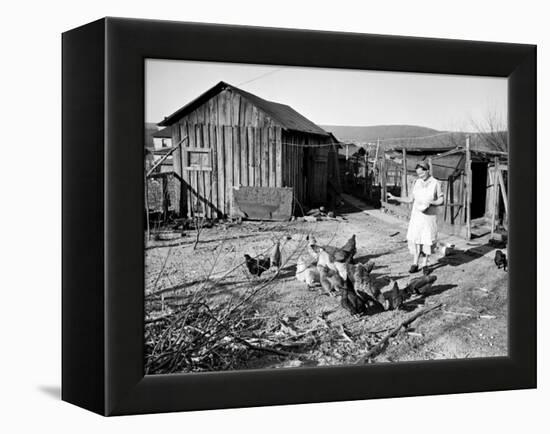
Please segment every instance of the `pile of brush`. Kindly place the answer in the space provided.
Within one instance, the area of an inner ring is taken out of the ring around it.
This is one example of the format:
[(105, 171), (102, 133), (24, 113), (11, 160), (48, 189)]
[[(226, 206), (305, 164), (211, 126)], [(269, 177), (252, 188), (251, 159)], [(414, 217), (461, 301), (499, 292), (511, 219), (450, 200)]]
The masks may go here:
[(253, 306), (261, 299), (262, 293), (257, 288), (245, 298), (238, 298), (221, 305), (209, 305), (205, 293), (192, 295), (182, 305), (178, 305), (170, 314), (145, 321), (145, 374), (152, 374), (230, 370), (245, 368), (256, 357), (268, 354), (294, 359), (328, 339), (328, 331), (325, 325), (305, 329), (297, 326), (293, 318), (270, 316), (260, 316)]

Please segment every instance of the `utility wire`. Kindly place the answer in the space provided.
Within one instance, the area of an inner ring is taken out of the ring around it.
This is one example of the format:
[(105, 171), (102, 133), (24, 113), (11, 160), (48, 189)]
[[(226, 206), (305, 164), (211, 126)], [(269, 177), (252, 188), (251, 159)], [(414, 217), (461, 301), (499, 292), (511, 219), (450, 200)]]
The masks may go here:
[(266, 73), (260, 75), (254, 78), (240, 83), (235, 86), (239, 87), (242, 86), (242, 85), (250, 83), (265, 77), (269, 75), (273, 74), (285, 68), (277, 68), (279, 69), (272, 70)]

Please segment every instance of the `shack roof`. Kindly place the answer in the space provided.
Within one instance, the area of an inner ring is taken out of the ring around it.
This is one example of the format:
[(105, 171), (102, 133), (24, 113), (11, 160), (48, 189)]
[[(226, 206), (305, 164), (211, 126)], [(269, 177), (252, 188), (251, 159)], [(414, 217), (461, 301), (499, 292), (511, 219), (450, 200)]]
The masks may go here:
[[(457, 152), (449, 155), (443, 154), (442, 156), (421, 154), (407, 154), (406, 158), (407, 172), (414, 173), (418, 163), (422, 161), (427, 161), (430, 157), (432, 164), (432, 174), (436, 179), (445, 180), (451, 176), (456, 176), (465, 170), (465, 162), (466, 158), (464, 152)], [(491, 159), (486, 157), (486, 155), (472, 152), (472, 162), (485, 162), (490, 163)], [(391, 156), (391, 160), (397, 167), (402, 168), (402, 156), (403, 155), (396, 153)]]
[(190, 113), (216, 95), (224, 90), (229, 89), (243, 97), (263, 111), (282, 127), (287, 130), (295, 131), (324, 136), (329, 136), (329, 133), (297, 112), (290, 106), (266, 100), (222, 81), (205, 92), (198, 97), (167, 117), (157, 125), (162, 126), (170, 126), (186, 115)]
[(507, 154), (507, 132), (483, 133), (445, 132), (426, 137), (401, 139), (391, 142), (384, 143), (383, 147), (386, 152), (391, 151), (396, 151), (400, 152), (404, 149), (409, 153), (430, 155), (449, 151), (458, 147), (465, 148), (466, 137), (470, 136), (470, 150), (478, 154), (497, 155)]

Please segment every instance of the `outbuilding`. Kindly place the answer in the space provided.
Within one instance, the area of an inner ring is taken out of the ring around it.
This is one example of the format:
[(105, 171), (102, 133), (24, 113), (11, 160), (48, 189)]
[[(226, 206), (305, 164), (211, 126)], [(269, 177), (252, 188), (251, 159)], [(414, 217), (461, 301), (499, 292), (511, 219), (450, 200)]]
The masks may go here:
[(171, 127), (174, 171), (182, 178), (181, 201), (181, 213), (188, 216), (201, 215), (210, 218), (232, 215), (232, 196), (235, 188), (246, 187), (267, 187), (276, 194), (277, 189), (291, 188), (293, 196), (293, 213), (300, 213), (303, 208), (334, 203), (340, 192), (340, 182), (338, 176), (337, 149), (338, 143), (333, 136), (289, 106), (264, 99), (224, 82), (220, 82), (160, 122), (158, 126)]

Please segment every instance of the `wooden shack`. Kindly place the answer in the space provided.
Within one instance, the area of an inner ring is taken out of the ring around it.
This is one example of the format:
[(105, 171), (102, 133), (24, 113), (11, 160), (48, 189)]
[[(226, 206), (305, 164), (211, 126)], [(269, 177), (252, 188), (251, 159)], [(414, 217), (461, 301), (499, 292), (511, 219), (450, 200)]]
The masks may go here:
[[(428, 161), (432, 175), (441, 182), (444, 195), (444, 205), (438, 208), (438, 227), (445, 232), (468, 238), (494, 231), (500, 227), (507, 228), (508, 212), (507, 185), (507, 153), (483, 143), (477, 135), (464, 136), (462, 144), (451, 146), (422, 146), (418, 144), (405, 146), (397, 146), (384, 150), (378, 162), (381, 197), (385, 199), (387, 190), (408, 197), (416, 179), (415, 166), (420, 161)], [(382, 206), (394, 212), (406, 216), (410, 213), (410, 205), (404, 204), (398, 205), (382, 200)]]
[(216, 85), (160, 122), (158, 126), (171, 127), (175, 172), (182, 178), (182, 214), (189, 216), (200, 214), (208, 218), (231, 216), (231, 196), (233, 188), (242, 186), (259, 187), (292, 187), (294, 196), (294, 211), (300, 213), (302, 208), (332, 202), (340, 190), (337, 162), (336, 141), (334, 137), (287, 105), (268, 101), (224, 82)]

